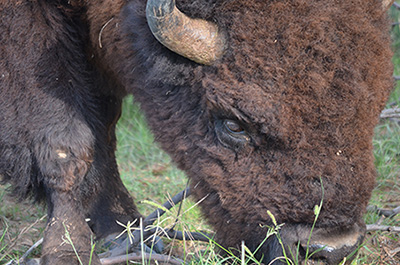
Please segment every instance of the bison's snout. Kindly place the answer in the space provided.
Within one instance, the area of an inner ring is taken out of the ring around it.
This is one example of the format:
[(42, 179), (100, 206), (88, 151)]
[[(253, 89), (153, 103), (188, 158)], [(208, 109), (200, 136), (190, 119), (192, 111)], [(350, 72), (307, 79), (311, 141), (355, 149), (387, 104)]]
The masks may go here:
[(364, 238), (365, 234), (365, 224), (356, 224), (350, 227), (330, 229), (324, 228), (314, 228), (311, 232), (311, 227), (301, 225), (291, 226), (287, 226), (280, 231), (281, 242), (276, 238), (274, 239), (273, 246), (268, 247), (270, 253), (267, 254), (270, 258), (267, 264), (274, 260), (273, 265), (283, 264), (287, 264), (284, 260), (277, 257), (285, 256), (281, 248), (279, 253), (271, 253), (279, 250), (277, 246), (283, 244), (285, 248), (285, 253), (287, 257), (293, 260), (303, 261), (307, 259), (307, 264), (315, 264), (336, 265), (341, 263), (346, 258), (346, 265), (354, 258), (356, 253)]

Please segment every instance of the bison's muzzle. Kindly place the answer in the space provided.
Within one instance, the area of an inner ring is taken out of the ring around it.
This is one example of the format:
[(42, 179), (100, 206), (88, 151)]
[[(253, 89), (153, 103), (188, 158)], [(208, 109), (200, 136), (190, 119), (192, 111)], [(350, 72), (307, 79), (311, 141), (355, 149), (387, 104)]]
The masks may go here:
[[(271, 264), (275, 265), (282, 264), (287, 264), (285, 260), (278, 257), (286, 256), (294, 261), (308, 260), (306, 264), (319, 264), (334, 265), (341, 264), (345, 258), (347, 264), (354, 258), (357, 251), (363, 241), (365, 234), (365, 224), (360, 225), (356, 224), (348, 228), (338, 228), (334, 229), (316, 228), (312, 230), (309, 226), (299, 225), (291, 225), (293, 226), (284, 225), (280, 234), (280, 240), (276, 237), (271, 241), (265, 250), (265, 264)], [(281, 247), (282, 242), (285, 247), (284, 254)]]

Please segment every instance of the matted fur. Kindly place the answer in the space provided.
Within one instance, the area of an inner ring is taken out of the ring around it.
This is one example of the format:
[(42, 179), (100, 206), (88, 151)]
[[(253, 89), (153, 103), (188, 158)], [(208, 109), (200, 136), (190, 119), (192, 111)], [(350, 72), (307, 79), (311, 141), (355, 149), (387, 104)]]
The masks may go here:
[[(124, 11), (125, 17), (124, 31), (131, 39), (134, 52), (130, 55), (125, 47), (123, 56), (131, 55), (133, 64), (119, 68), (123, 76), (129, 76), (125, 71), (132, 71), (127, 85), (140, 103), (158, 140), (191, 179), (197, 199), (208, 197), (201, 205), (204, 213), (217, 230), (220, 239), (229, 246), (238, 245), (243, 238), (254, 239), (259, 231), (253, 230), (260, 224), (270, 224), (269, 209), (280, 223), (312, 223), (314, 219), (313, 208), (322, 200), (320, 178), (324, 189), (324, 205), (317, 225), (321, 227), (347, 226), (359, 222), (374, 186), (375, 173), (372, 151), (373, 129), (392, 87), (388, 24), (381, 10), (379, 1), (259, 1), (230, 1), (178, 1), (177, 5), (187, 14), (215, 21), (227, 33), (229, 46), (226, 56), (212, 66), (200, 66), (177, 56), (156, 43), (148, 33), (143, 16), (144, 3), (131, 3)], [(252, 137), (251, 143), (238, 152), (221, 145), (216, 137), (214, 120), (226, 118), (240, 121)]]
[[(279, 223), (311, 225), (314, 220), (314, 206), (319, 204), (324, 190), (323, 207), (317, 224), (319, 228), (345, 228), (357, 223), (362, 225), (362, 216), (374, 185), (375, 173), (372, 150), (373, 129), (392, 87), (388, 24), (379, 0), (357, 1), (284, 0), (279, 1), (251, 0), (177, 0), (177, 7), (189, 16), (213, 21), (226, 33), (228, 46), (225, 55), (211, 66), (202, 66), (169, 51), (152, 36), (145, 19), (145, 0), (123, 1), (37, 1), (22, 4), (16, 2), (2, 3), (0, 10), (7, 15), (2, 18), (0, 69), (3, 73), (0, 109), (6, 114), (0, 122), (4, 134), (0, 134), (0, 174), (13, 182), (20, 194), (47, 192), (49, 204), (75, 198), (73, 203), (67, 205), (78, 217), (92, 216), (92, 228), (98, 235), (105, 235), (114, 217), (125, 218), (139, 216), (126, 191), (121, 185), (115, 163), (114, 152), (115, 144), (114, 127), (119, 115), (121, 98), (127, 93), (132, 93), (141, 106), (158, 141), (190, 178), (193, 192), (197, 199), (207, 198), (200, 204), (204, 214), (216, 230), (218, 239), (224, 246), (237, 247), (242, 240), (253, 249), (264, 239), (266, 228), (261, 227), (272, 223), (267, 211), (271, 211)], [(220, 141), (218, 124), (227, 119), (237, 121), (246, 131), (249, 141), (236, 148)], [(60, 146), (70, 152), (72, 160), (64, 166), (53, 152)], [(115, 198), (120, 191), (128, 207)], [(113, 183), (112, 192), (108, 194), (105, 182)], [(66, 82), (58, 86), (60, 73)], [(53, 108), (54, 97), (61, 103)], [(112, 168), (103, 169), (104, 164), (111, 164)], [(60, 110), (53, 115), (54, 108)]]

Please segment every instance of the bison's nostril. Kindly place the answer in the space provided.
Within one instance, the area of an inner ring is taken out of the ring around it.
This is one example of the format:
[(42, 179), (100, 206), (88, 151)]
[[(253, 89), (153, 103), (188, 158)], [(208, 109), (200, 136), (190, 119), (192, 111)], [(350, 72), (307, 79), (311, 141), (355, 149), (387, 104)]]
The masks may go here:
[(297, 244), (296, 246), (297, 252), (297, 256), (296, 260), (305, 260), (304, 264), (307, 265), (324, 265), (329, 264), (326, 259), (326, 258), (320, 255), (321, 256), (316, 257), (315, 254), (320, 251), (324, 250), (324, 246), (318, 245), (303, 246), (302, 244)]
[(306, 265), (323, 265), (330, 264), (324, 259), (320, 259), (316, 260), (312, 259), (310, 259), (306, 261)]
[[(327, 259), (323, 253), (324, 247), (325, 246), (319, 245), (304, 245), (298, 242), (298, 243), (293, 245), (291, 249), (292, 250), (288, 250), (291, 254), (291, 260), (293, 264), (314, 265), (330, 265), (332, 264), (336, 265), (338, 265), (331, 262)], [(328, 251), (333, 251), (331, 247)], [(319, 255), (316, 254), (320, 251)]]
[(308, 265), (321, 264), (336, 264), (336, 260), (332, 260), (332, 256), (335, 256), (334, 251), (335, 253), (335, 249), (331, 247), (324, 245), (318, 244), (314, 244), (309, 246), (308, 245), (308, 250), (306, 260), (307, 260), (306, 264)]
[(311, 253), (324, 252), (333, 252), (335, 249), (332, 247), (326, 245), (318, 244), (313, 244), (309, 246), (309, 250)]
[(343, 260), (345, 258), (357, 247), (357, 245), (351, 246), (343, 246), (340, 248), (336, 248), (328, 245), (322, 244), (313, 244), (305, 245), (301, 244), (301, 248), (299, 250), (299, 254), (304, 257), (306, 265), (322, 264), (329, 265), (335, 265), (340, 264)]
[(332, 265), (336, 265), (341, 263), (347, 256), (351, 256), (352, 252), (355, 252), (360, 242), (350, 246), (348, 245), (343, 245), (338, 248), (334, 247), (324, 244), (310, 244), (305, 246), (301, 244), (301, 252), (299, 251), (300, 254), (303, 255), (307, 265), (319, 264)]

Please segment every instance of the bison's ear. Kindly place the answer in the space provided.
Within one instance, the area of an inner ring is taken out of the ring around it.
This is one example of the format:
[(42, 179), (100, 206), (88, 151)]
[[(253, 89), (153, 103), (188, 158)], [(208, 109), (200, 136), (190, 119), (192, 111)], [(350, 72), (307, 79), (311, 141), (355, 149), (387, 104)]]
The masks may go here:
[(395, 0), (382, 0), (382, 8), (385, 13), (390, 7), (391, 7)]

